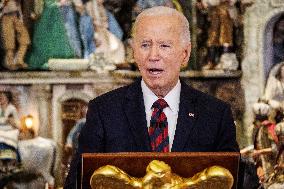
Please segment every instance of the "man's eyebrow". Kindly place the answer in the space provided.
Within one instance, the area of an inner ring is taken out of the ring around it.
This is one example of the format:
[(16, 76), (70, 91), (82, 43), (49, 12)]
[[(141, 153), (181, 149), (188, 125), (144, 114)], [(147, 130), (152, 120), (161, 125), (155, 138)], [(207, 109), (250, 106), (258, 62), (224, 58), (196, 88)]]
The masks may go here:
[(171, 40), (161, 40), (157, 42), (160, 44), (162, 43), (173, 44), (173, 41)]
[(148, 42), (152, 42), (152, 40), (143, 39), (139, 42), (143, 43)]

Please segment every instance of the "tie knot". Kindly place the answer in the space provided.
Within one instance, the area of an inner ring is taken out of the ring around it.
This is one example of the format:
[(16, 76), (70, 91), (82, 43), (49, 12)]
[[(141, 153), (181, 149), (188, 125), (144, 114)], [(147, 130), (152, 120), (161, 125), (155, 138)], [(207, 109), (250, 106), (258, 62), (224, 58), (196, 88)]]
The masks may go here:
[(167, 102), (163, 99), (159, 99), (157, 100), (153, 103), (152, 108), (156, 108), (160, 110), (162, 110), (167, 107), (168, 107), (168, 106)]

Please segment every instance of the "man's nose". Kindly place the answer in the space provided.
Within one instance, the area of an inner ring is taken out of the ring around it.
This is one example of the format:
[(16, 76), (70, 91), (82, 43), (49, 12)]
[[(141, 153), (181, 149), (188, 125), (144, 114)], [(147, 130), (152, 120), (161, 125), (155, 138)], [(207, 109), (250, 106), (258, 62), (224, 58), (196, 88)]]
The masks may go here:
[(160, 56), (159, 52), (159, 48), (157, 46), (153, 46), (150, 51), (149, 58), (150, 61), (158, 61)]

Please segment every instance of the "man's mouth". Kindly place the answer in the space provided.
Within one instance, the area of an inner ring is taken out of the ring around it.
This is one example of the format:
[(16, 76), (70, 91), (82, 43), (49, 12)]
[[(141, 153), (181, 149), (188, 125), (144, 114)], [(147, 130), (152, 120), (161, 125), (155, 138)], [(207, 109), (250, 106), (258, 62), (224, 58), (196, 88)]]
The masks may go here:
[(151, 68), (147, 70), (149, 71), (148, 72), (151, 74), (156, 75), (160, 74), (165, 70), (156, 68)]

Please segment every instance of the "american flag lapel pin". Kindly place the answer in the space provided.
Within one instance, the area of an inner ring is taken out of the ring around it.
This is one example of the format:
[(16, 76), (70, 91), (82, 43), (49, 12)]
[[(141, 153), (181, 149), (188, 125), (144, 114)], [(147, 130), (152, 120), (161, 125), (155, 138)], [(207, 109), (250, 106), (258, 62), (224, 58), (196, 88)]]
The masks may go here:
[(194, 117), (195, 116), (194, 113), (189, 112), (188, 116), (189, 114), (189, 117)]

